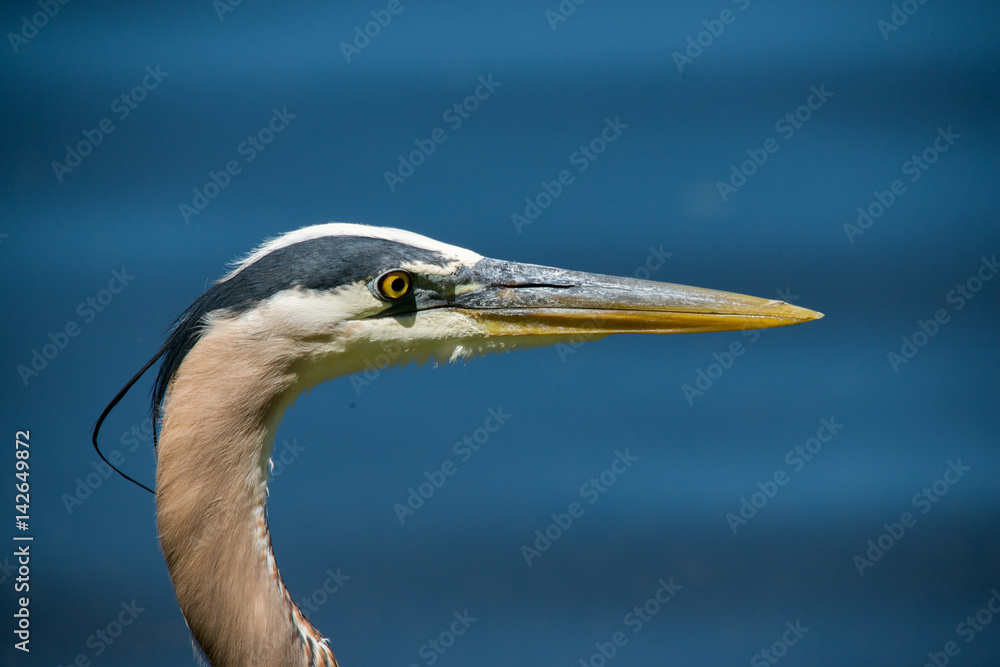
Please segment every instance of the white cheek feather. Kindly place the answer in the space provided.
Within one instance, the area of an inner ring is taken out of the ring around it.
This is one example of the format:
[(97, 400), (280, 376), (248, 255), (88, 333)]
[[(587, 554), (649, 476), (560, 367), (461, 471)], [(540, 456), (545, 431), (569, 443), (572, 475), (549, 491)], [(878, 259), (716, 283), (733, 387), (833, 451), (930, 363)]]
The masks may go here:
[(380, 318), (351, 324), (360, 326), (350, 334), (354, 367), (342, 373), (353, 373), (374, 368), (379, 369), (405, 365), (414, 362), (421, 364), (431, 361), (445, 363), (467, 360), (484, 355), (534, 347), (550, 346), (559, 343), (576, 343), (603, 338), (607, 334), (499, 336), (492, 333), (480, 322), (460, 312), (446, 309), (435, 309), (419, 312), (408, 325), (393, 318)]
[(400, 318), (387, 317), (342, 322), (335, 335), (323, 340), (308, 340), (305, 363), (296, 364), (301, 388), (306, 389), (325, 380), (361, 372), (417, 363), (454, 361), (461, 356), (467, 356), (471, 341), (482, 341), (483, 345), (492, 349), (487, 332), (472, 319), (460, 313), (443, 309), (434, 309), (418, 313), (414, 318)]
[[(231, 320), (216, 323), (239, 328), (252, 337), (280, 337), (289, 343), (288, 354), (307, 356), (310, 362), (303, 367), (310, 384), (330, 377), (348, 374), (375, 367), (402, 365), (412, 362), (447, 361), (474, 355), (470, 342), (490, 335), (479, 323), (465, 315), (446, 309), (432, 309), (419, 312), (410, 317), (371, 317), (385, 309), (385, 303), (375, 297), (365, 284), (353, 284), (330, 291), (288, 290), (275, 295), (257, 307)], [(485, 344), (491, 350), (495, 344)]]
[(241, 316), (249, 326), (257, 325), (260, 330), (279, 334), (294, 340), (337, 333), (345, 323), (375, 315), (386, 306), (362, 284), (352, 284), (329, 291), (319, 291), (296, 289), (282, 291)]

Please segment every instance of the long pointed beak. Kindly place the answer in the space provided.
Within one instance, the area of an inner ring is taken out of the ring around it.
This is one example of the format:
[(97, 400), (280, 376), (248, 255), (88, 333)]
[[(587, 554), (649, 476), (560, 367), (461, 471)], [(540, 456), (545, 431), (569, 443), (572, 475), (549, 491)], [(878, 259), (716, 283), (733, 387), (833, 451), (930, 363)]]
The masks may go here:
[(702, 288), (586, 273), (541, 266), (485, 259), (475, 264), (456, 286), (449, 306), (476, 320), (493, 336), (577, 335), (598, 337), (615, 333), (652, 333), (656, 334), (723, 331), (768, 328), (797, 324), (821, 318), (824, 314), (779, 301)]

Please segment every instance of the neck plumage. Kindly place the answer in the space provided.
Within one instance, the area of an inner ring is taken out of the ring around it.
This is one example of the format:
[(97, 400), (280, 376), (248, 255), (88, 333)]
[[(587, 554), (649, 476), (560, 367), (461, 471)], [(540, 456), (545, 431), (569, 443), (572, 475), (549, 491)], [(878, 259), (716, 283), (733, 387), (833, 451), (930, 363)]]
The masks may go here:
[(267, 352), (261, 342), (243, 338), (223, 327), (205, 335), (188, 353), (171, 384), (164, 409), (157, 464), (157, 525), (161, 544), (180, 607), (195, 638), (213, 667), (299, 667), (316, 666), (337, 667), (333, 652), (293, 602), (282, 581), (274, 561), (266, 519), (267, 469), (277, 423), (295, 387), (295, 378), (287, 373), (273, 351)]

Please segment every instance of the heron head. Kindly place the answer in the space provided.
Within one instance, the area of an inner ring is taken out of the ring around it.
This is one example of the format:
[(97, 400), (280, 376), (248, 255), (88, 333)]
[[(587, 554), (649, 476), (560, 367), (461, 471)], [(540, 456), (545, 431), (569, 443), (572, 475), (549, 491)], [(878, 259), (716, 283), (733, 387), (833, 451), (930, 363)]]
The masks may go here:
[[(271, 549), (266, 517), (268, 465), (280, 416), (300, 392), (325, 379), (411, 361), (448, 360), (522, 347), (598, 338), (613, 333), (674, 333), (775, 327), (817, 319), (821, 314), (780, 302), (717, 291), (496, 260), (408, 232), (359, 225), (333, 224), (305, 228), (270, 241), (238, 263), (232, 271), (193, 303), (178, 321), (162, 350), (143, 370), (163, 356), (152, 399), (162, 421), (157, 473), (157, 528), (181, 609), (198, 643), (213, 664), (337, 664), (324, 639), (295, 606), (281, 581)], [(95, 427), (94, 442), (104, 416), (142, 374), (141, 370), (105, 410)]]
[(335, 223), (308, 227), (270, 241), (238, 263), (233, 270), (196, 302), (180, 320), (161, 371), (159, 399), (185, 354), (200, 337), (218, 327), (236, 327), (249, 341), (264, 339), (281, 345), (308, 383), (372, 368), (418, 361), (469, 358), (486, 352), (595, 339), (614, 333), (681, 333), (766, 328), (800, 323), (822, 317), (819, 313), (778, 301), (701, 288), (602, 275), (493, 259), (404, 230)]

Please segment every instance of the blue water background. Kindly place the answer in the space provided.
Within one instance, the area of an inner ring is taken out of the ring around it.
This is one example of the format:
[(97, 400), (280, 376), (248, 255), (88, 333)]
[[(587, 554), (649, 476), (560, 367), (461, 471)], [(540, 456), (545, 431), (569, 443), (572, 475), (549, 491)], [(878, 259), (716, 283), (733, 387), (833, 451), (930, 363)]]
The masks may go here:
[[(330, 569), (351, 578), (309, 617), (329, 636), (344, 667), (430, 665), (425, 645), (466, 609), (477, 620), (436, 665), (598, 665), (597, 649), (622, 630), (628, 638), (609, 666), (756, 664), (797, 620), (810, 630), (782, 651), (781, 665), (921, 665), (954, 640), (954, 665), (1000, 665), (1000, 618), (967, 638), (958, 625), (984, 608), (1000, 582), (1000, 505), (997, 386), (1000, 279), (989, 280), (959, 311), (952, 292), (1000, 252), (1000, 10), (994, 2), (917, 3), (897, 31), (890, 2), (586, 2), (552, 28), (557, 1), (480, 4), (409, 2), (349, 63), (341, 48), (386, 2), (283, 3), (248, 0), (222, 15), (207, 1), (167, 3), (69, 2), (16, 52), (9, 39), (40, 6), (22, 0), (3, 7), (0, 265), (4, 320), (0, 349), (2, 510), (0, 664), (69, 665), (81, 654), (95, 665), (195, 665), (157, 542), (152, 497), (117, 478), (104, 479), (81, 504), (67, 504), (96, 461), (88, 432), (110, 397), (157, 349), (170, 322), (238, 257), (270, 235), (329, 220), (398, 226), (495, 257), (618, 275), (635, 275), (656, 253), (654, 279), (778, 298), (779, 292), (827, 315), (821, 322), (764, 332), (754, 341), (740, 332), (668, 337), (618, 336), (577, 348), (537, 349), (453, 365), (392, 370), (364, 385), (341, 378), (299, 399), (277, 436), (301, 449), (272, 484), (269, 513), (278, 563), (294, 596), (315, 602)], [(31, 654), (13, 650), (14, 432), (31, 429)], [(626, 450), (639, 460), (529, 567), (520, 549), (580, 496), (580, 487)], [(104, 436), (130, 473), (151, 484), (155, 461), (147, 440), (129, 452), (127, 432), (147, 418), (148, 379), (108, 419)], [(448, 457), (459, 471), (402, 525), (392, 509)], [(512, 416), (469, 461), (459, 463), (451, 448), (498, 407)], [(439, 127), (447, 140), (393, 191), (383, 175)], [(789, 479), (734, 536), (727, 517), (780, 470)], [(855, 560), (906, 511), (916, 523), (861, 575)], [(511, 221), (564, 168), (575, 180), (528, 226)], [(231, 159), (241, 172), (195, 217), (179, 210)], [(682, 588), (638, 633), (625, 617), (670, 579)], [(724, 201), (717, 186), (771, 138), (779, 148)], [(456, 129), (442, 115), (490, 76), (501, 85)], [(105, 117), (115, 126), (71, 173), (52, 168)], [(582, 173), (570, 156), (600, 134), (606, 118), (628, 125)], [(797, 473), (784, 456), (816, 435), (823, 418), (844, 425)], [(80, 330), (36, 377), (17, 370), (71, 322)], [(295, 116), (250, 163), (238, 147), (267, 124), (275, 109)], [(844, 230), (868, 207), (898, 179), (906, 189), (862, 234)], [(969, 468), (923, 515), (913, 499), (958, 461)], [(142, 81), (150, 67), (168, 74), (122, 119), (110, 104)], [(889, 360), (941, 308), (948, 319), (904, 365)], [(775, 124), (810, 100), (812, 87), (832, 93), (792, 135)], [(904, 168), (950, 128), (954, 140), (914, 182)], [(79, 305), (105, 289), (117, 269), (135, 277), (100, 313)], [(144, 611), (111, 644), (93, 639), (132, 601)], [(736, 341), (745, 345), (724, 372), (710, 367)], [(718, 376), (702, 395), (691, 394), (701, 370)], [(689, 38), (708, 44), (678, 68)]]

